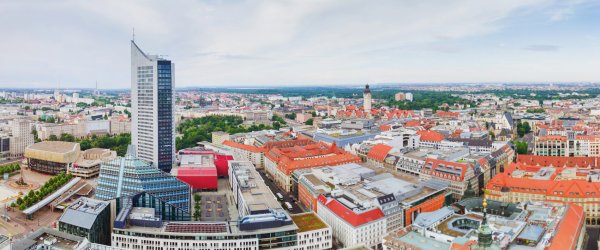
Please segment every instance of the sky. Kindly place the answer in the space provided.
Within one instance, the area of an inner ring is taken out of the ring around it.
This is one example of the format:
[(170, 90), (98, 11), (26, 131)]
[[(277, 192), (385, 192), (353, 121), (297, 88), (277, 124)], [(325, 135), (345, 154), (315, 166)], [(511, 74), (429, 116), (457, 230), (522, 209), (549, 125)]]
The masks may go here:
[(99, 88), (130, 88), (130, 43), (135, 29), (135, 41), (146, 53), (164, 55), (175, 63), (176, 87), (278, 86), (313, 86), (377, 83), (600, 82), (600, 1), (568, 0), (510, 0), (494, 1), (472, 0), (396, 0), (392, 1), (324, 0), (287, 0), (244, 1), (230, 0), (190, 1), (124, 1), (99, 0), (80, 1), (0, 0), (0, 88), (18, 87), (27, 88), (93, 88), (97, 81)]

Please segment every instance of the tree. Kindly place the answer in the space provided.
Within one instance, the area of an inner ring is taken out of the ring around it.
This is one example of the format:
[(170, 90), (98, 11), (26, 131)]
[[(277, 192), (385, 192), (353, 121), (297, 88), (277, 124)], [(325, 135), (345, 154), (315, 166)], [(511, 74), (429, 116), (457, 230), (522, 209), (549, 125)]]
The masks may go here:
[(517, 140), (516, 145), (517, 153), (520, 154), (527, 154), (528, 152), (528, 144), (526, 142), (518, 141)]
[(489, 134), (490, 138), (492, 141), (495, 140), (496, 137), (494, 132), (493, 131), (489, 131)]
[(75, 137), (73, 135), (65, 133), (63, 133), (62, 135), (61, 133), (60, 141), (73, 142), (75, 141)]
[(313, 125), (313, 119), (311, 118), (305, 121), (305, 125)]
[(199, 201), (200, 203), (201, 197), (200, 195), (196, 193), (195, 195), (194, 193), (194, 202), (198, 203)]
[(24, 204), (19, 205), (19, 209), (21, 210), (25, 210), (27, 208), (26, 204), (22, 203)]
[(49, 136), (48, 139), (50, 141), (58, 141), (58, 137), (55, 135), (53, 134)]

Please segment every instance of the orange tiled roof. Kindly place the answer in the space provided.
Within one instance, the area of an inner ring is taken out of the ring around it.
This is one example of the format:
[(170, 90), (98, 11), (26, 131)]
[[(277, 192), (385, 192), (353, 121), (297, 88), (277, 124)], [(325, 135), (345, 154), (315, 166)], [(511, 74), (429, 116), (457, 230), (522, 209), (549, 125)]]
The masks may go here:
[(271, 148), (265, 156), (266, 157), (277, 164), (277, 168), (281, 171), (289, 175), (295, 170), (299, 169), (326, 166), (333, 166), (348, 163), (356, 163), (360, 162), (360, 158), (339, 148), (334, 144), (330, 146), (322, 142), (301, 146), (297, 146), (285, 148)]
[(558, 226), (558, 228), (554, 238), (551, 242), (549, 250), (572, 250), (576, 249), (576, 248), (583, 224), (585, 223), (585, 215), (584, 211), (582, 207), (569, 202), (566, 214)]
[(561, 141), (565, 141), (567, 140), (566, 136), (556, 135), (549, 135), (545, 136), (540, 136), (536, 139), (539, 141), (557, 140)]
[[(422, 173), (450, 180), (464, 180), (465, 175), (468, 169), (473, 166), (469, 164), (464, 163), (452, 162), (436, 159), (431, 158), (427, 158), (424, 167), (421, 169)], [(459, 176), (448, 173), (448, 171), (441, 171), (444, 170), (450, 170), (450, 169), (454, 172), (459, 171)], [(431, 169), (428, 169), (428, 166), (431, 166)]]
[(544, 180), (534, 179), (514, 178), (505, 172), (494, 176), (486, 185), (486, 189), (498, 191), (502, 191), (503, 187), (507, 191), (525, 193), (545, 195), (547, 200), (553, 197), (572, 198), (600, 198), (600, 183), (596, 182), (589, 182), (586, 180)]
[(248, 151), (258, 153), (263, 153), (267, 151), (267, 149), (239, 143), (228, 140), (223, 141), (223, 145)]
[(517, 163), (521, 163), (534, 166), (540, 166), (547, 167), (545, 166), (562, 167), (576, 167), (585, 168), (592, 167), (594, 168), (598, 166), (598, 162), (600, 162), (600, 157), (573, 157), (551, 156), (522, 155), (517, 155)]
[(434, 131), (428, 130), (421, 130), (423, 131), (418, 131), (417, 134), (420, 135), (420, 140), (423, 141), (435, 141), (439, 142), (443, 140), (444, 140), (444, 135), (440, 133)]
[(388, 145), (379, 143), (371, 148), (367, 155), (367, 157), (373, 159), (377, 161), (384, 161), (385, 158), (390, 151), (391, 151), (392, 147)]

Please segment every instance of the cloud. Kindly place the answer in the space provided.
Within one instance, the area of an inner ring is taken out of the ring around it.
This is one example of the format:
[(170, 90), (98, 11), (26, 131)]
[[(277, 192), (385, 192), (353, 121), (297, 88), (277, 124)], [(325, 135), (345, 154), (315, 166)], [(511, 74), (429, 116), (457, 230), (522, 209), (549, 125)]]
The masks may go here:
[(553, 45), (539, 44), (535, 44), (537, 45), (530, 45), (523, 48), (524, 50), (540, 52), (552, 52), (557, 51), (561, 48), (559, 46)]
[[(496, 52), (499, 44), (512, 44), (501, 37), (487, 47), (484, 38), (511, 31), (509, 25), (524, 16), (548, 18), (548, 11), (568, 7), (571, 11), (556, 14), (557, 19), (574, 14), (577, 4), (567, 6), (556, 0), (516, 0), (494, 1), (467, 0), (455, 1), (418, 1), (412, 0), (372, 2), (358, 0), (208, 1), (186, 1), (174, 3), (167, 1), (96, 1), (61, 0), (48, 2), (0, 1), (0, 33), (3, 37), (0, 41), (0, 86), (55, 86), (92, 87), (97, 79), (101, 87), (129, 87), (130, 75), (129, 40), (135, 27), (137, 44), (147, 53), (166, 55), (176, 63), (177, 86), (209, 86), (302, 83), (392, 82), (411, 81), (460, 80), (472, 74), (465, 70), (481, 59), (482, 54), (492, 62), (502, 60), (505, 54)], [(534, 44), (523, 49), (537, 51), (555, 51), (560, 47), (539, 47), (534, 39), (523, 37), (523, 44)], [(496, 75), (488, 74), (490, 82), (507, 74), (503, 72)], [(449, 73), (441, 74), (447, 68)]]

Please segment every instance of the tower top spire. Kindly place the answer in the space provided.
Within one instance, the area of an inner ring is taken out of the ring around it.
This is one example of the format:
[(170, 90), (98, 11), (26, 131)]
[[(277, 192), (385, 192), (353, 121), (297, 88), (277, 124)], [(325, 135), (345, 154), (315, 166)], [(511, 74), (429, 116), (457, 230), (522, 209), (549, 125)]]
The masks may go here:
[(366, 94), (371, 92), (369, 86), (369, 84), (366, 84), (364, 91), (365, 95)]
[(135, 42), (135, 29), (133, 26), (132, 31), (132, 41)]

